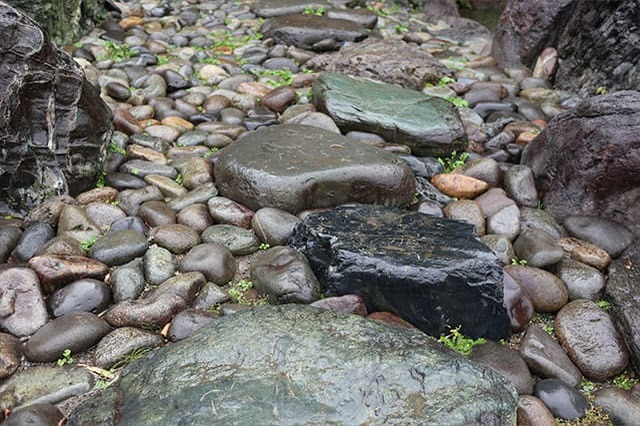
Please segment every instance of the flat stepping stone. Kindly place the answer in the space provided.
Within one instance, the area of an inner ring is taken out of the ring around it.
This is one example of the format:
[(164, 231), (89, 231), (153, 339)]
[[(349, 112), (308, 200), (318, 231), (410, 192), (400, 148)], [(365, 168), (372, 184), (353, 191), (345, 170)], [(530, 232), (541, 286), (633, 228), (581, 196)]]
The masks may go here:
[(340, 206), (334, 210), (310, 215), (297, 225), (289, 244), (306, 255), (327, 297), (354, 294), (364, 297), (369, 311), (388, 311), (402, 318), (428, 334), (435, 336), (447, 334), (450, 326), (461, 326), (461, 332), (475, 338), (484, 337), (496, 340), (510, 336), (510, 321), (503, 303), (503, 276), (501, 264), (490, 249), (480, 242), (471, 225), (457, 221), (438, 218), (381, 207), (361, 205)]
[(415, 191), (415, 178), (406, 164), (396, 156), (374, 147), (370, 147), (337, 134), (313, 127), (297, 125), (267, 127), (248, 134), (220, 152), (215, 168), (215, 179), (222, 195), (254, 210), (264, 207), (273, 207), (293, 213), (308, 209), (337, 206), (348, 202), (375, 203), (389, 205), (403, 205), (411, 200)]
[(256, 0), (252, 7), (252, 11), (258, 16), (264, 18), (268, 18), (287, 15), (300, 14), (307, 10), (312, 9), (315, 11), (319, 9), (323, 9), (327, 10), (332, 5), (326, 1), (318, 0)]
[(454, 151), (463, 151), (467, 145), (467, 141), (463, 126), (453, 104), (443, 99), (426, 95), (420, 92), (383, 83), (337, 74), (322, 74), (315, 82), (312, 90), (314, 103), (318, 110), (327, 114), (333, 119), (343, 133), (350, 131), (365, 131), (375, 133), (383, 137), (387, 142), (407, 145), (411, 148), (413, 155), (420, 156), (445, 157)]
[(117, 383), (82, 402), (69, 416), (68, 426), (99, 424), (101, 419), (123, 418), (132, 424), (210, 424), (213, 418), (224, 424), (256, 424), (268, 417), (274, 424), (382, 424), (392, 419), (399, 424), (467, 424), (469, 419), (482, 419), (485, 424), (514, 424), (517, 398), (514, 388), (491, 370), (469, 361), (414, 329), (406, 329), (361, 317), (292, 304), (276, 306), (265, 306), (222, 317), (177, 345), (169, 345), (159, 349), (151, 356), (138, 361), (135, 368), (126, 369)]
[(276, 43), (295, 46), (299, 48), (319, 51), (336, 50), (345, 42), (356, 42), (365, 39), (368, 35), (367, 31), (361, 26), (351, 21), (340, 19), (333, 19), (323, 16), (297, 14), (276, 17), (268, 20), (259, 29), (265, 38), (273, 38)]

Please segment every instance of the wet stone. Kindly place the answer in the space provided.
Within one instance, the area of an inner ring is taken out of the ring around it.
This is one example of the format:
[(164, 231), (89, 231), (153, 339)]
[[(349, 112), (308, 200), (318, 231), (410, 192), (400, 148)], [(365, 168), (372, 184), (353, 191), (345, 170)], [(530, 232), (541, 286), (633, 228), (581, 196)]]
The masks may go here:
[(570, 216), (565, 219), (564, 226), (570, 235), (591, 243), (603, 249), (613, 258), (618, 257), (633, 241), (633, 235), (625, 226), (616, 222), (607, 219), (588, 216)]
[(603, 291), (605, 286), (605, 276), (598, 270), (583, 263), (569, 259), (564, 259), (555, 265), (554, 270), (555, 274), (566, 284), (569, 294), (569, 300), (583, 299), (597, 300)]
[(315, 82), (313, 88), (313, 100), (318, 110), (329, 115), (343, 132), (356, 130), (373, 132), (383, 137), (388, 142), (408, 145), (414, 155), (440, 157), (448, 156), (452, 151), (463, 151), (467, 144), (466, 137), (459, 117), (452, 104), (445, 100), (435, 97), (430, 97), (419, 92), (387, 84), (336, 74), (323, 74)]
[[(221, 152), (214, 170), (221, 194), (254, 210), (264, 207), (274, 207), (293, 213), (313, 208), (334, 206), (348, 202), (360, 202), (399, 205), (410, 201), (415, 191), (415, 180), (409, 168), (398, 158), (377, 148), (369, 147), (339, 135), (308, 126), (287, 125), (264, 128), (248, 134)], [(288, 157), (287, 165), (280, 160)]]
[(13, 267), (0, 271), (0, 327), (14, 335), (20, 337), (33, 334), (47, 322), (48, 317), (38, 277), (32, 270), (22, 267)]
[(497, 213), (501, 210), (507, 207), (515, 204), (513, 200), (509, 198), (503, 189), (499, 188), (492, 188), (481, 195), (474, 199), (474, 200), (480, 207), (485, 217), (491, 216)]
[(555, 240), (565, 237), (566, 233), (562, 227), (556, 222), (554, 218), (545, 211), (539, 208), (535, 208), (521, 207), (520, 209), (521, 229), (521, 233), (531, 228), (543, 231), (550, 235)]
[(320, 0), (258, 0), (252, 5), (252, 10), (257, 16), (265, 18), (295, 14), (301, 14), (305, 9), (310, 8), (314, 10), (321, 8), (327, 9), (331, 6), (328, 2)]
[(54, 318), (76, 311), (81, 311), (99, 313), (108, 307), (111, 301), (111, 289), (104, 282), (89, 278), (76, 281), (58, 290), (49, 296), (46, 302), (49, 310)]
[(184, 225), (176, 224), (170, 224), (157, 227), (152, 229), (149, 234), (151, 241), (157, 244), (158, 246), (163, 247), (175, 254), (182, 254), (200, 242), (200, 236), (192, 229)]
[(61, 368), (57, 366), (34, 366), (30, 368), (15, 374), (0, 385), (0, 410), (15, 410), (33, 404), (54, 404), (65, 400), (73, 396), (84, 394), (92, 389), (94, 380), (92, 375), (86, 368), (71, 366)]
[(38, 330), (24, 346), (24, 354), (29, 361), (38, 362), (51, 362), (61, 358), (63, 351), (69, 349), (72, 354), (82, 352), (95, 344), (112, 329), (103, 319), (91, 313), (85, 312), (74, 312), (55, 319)]
[(114, 269), (111, 275), (111, 287), (114, 304), (124, 300), (128, 300), (137, 299), (144, 289), (145, 287), (145, 279), (142, 259), (137, 259)]
[(183, 339), (189, 336), (201, 328), (206, 326), (216, 319), (216, 316), (210, 313), (196, 309), (190, 309), (188, 308), (175, 315), (171, 323), (167, 336), (171, 342), (175, 342)]
[(520, 395), (525, 395), (533, 393), (533, 387), (534, 381), (525, 362), (516, 351), (493, 341), (487, 341), (486, 343), (474, 347), (468, 359), (484, 365), (504, 376), (512, 383)]
[[(475, 236), (471, 225), (388, 208), (361, 205), (341, 206), (333, 210), (310, 215), (297, 225), (289, 244), (305, 254), (326, 296), (337, 296), (356, 293), (365, 299), (369, 311), (391, 311), (430, 335), (439, 336), (447, 332), (447, 324), (459, 324), (466, 335), (496, 339), (504, 338), (510, 334), (510, 321), (503, 305), (502, 284), (502, 268), (494, 254)], [(448, 299), (448, 294), (455, 295), (455, 302)], [(442, 286), (446, 286), (451, 291), (441, 292)], [(436, 267), (438, 274), (429, 273)]]
[(542, 401), (535, 397), (530, 395), (524, 395), (520, 397), (517, 410), (517, 426), (555, 426), (556, 422), (552, 414)]
[(221, 244), (213, 243), (204, 243), (191, 248), (180, 264), (180, 271), (185, 272), (191, 272), (195, 271), (203, 274), (207, 280), (219, 285), (226, 285), (233, 277), (237, 268), (234, 257), (230, 250)]
[(151, 174), (164, 176), (172, 179), (176, 178), (178, 173), (173, 167), (149, 161), (141, 160), (129, 160), (120, 167), (120, 171), (124, 173), (128, 173), (143, 179), (147, 175)]
[(143, 203), (140, 207), (137, 214), (150, 228), (158, 226), (176, 223), (176, 212), (172, 209), (163, 201), (154, 200)]
[(57, 234), (58, 236), (67, 235), (81, 242), (91, 241), (99, 237), (101, 234), (99, 227), (88, 217), (83, 207), (72, 205), (67, 205), (62, 211), (58, 221)]
[(537, 268), (529, 266), (513, 265), (506, 265), (505, 270), (518, 284), (529, 297), (534, 305), (536, 312), (544, 313), (557, 311), (568, 302), (568, 291), (564, 282), (550, 272)]
[(219, 224), (221, 225), (214, 225), (209, 227), (203, 232), (201, 237), (203, 242), (208, 243), (217, 243), (222, 245), (229, 249), (234, 256), (251, 254), (256, 252), (259, 248), (260, 242), (253, 232), (246, 229), (231, 225)]
[(534, 229), (528, 229), (519, 235), (519, 236), (513, 244), (513, 247), (519, 259), (523, 259), (527, 261), (527, 265), (535, 267), (542, 268), (555, 264), (564, 258), (564, 252), (552, 237), (546, 232)]
[(589, 402), (578, 391), (561, 380), (555, 379), (546, 379), (539, 382), (535, 385), (534, 395), (544, 403), (555, 417), (567, 420), (573, 420), (584, 417), (589, 407)]
[(569, 303), (558, 312), (555, 321), (555, 330), (559, 341), (569, 356), (586, 377), (592, 380), (602, 381), (612, 377), (623, 371), (628, 366), (629, 356), (625, 344), (613, 321), (608, 314), (593, 302), (588, 300), (576, 300)]
[(170, 321), (175, 314), (187, 307), (187, 302), (178, 295), (170, 293), (154, 297), (137, 300), (124, 300), (111, 307), (104, 316), (105, 320), (114, 327), (131, 327), (160, 328)]
[(504, 186), (506, 191), (513, 200), (515, 200), (518, 205), (526, 207), (536, 207), (539, 201), (535, 184), (533, 173), (529, 167), (517, 165), (508, 169), (504, 176)]
[(506, 236), (509, 240), (513, 241), (519, 234), (521, 225), (520, 220), (520, 210), (514, 203), (500, 210), (487, 218), (487, 233)]
[(143, 181), (144, 187), (140, 189), (136, 189), (124, 190), (117, 196), (118, 206), (129, 215), (133, 216), (137, 215), (141, 204), (146, 202), (155, 200), (162, 201), (163, 197), (161, 191), (156, 187), (151, 185), (147, 186)]
[(336, 312), (340, 312), (358, 315), (366, 317), (368, 313), (364, 299), (356, 295), (343, 295), (345, 296), (329, 297), (318, 300), (310, 304), (311, 306)]
[(193, 204), (200, 203), (206, 203), (209, 199), (218, 195), (218, 190), (214, 183), (206, 183), (190, 191), (186, 194), (169, 202), (169, 206), (173, 209), (178, 212)]
[(537, 326), (529, 326), (520, 346), (520, 355), (525, 361), (533, 374), (543, 378), (554, 378), (562, 380), (572, 386), (576, 386), (580, 383), (582, 376), (580, 370), (576, 367), (562, 348), (552, 337)]
[(511, 321), (511, 330), (515, 333), (521, 332), (528, 324), (535, 312), (533, 304), (531, 300), (524, 290), (520, 286), (507, 272), (504, 272), (504, 284), (503, 288), (504, 298), (504, 303)]
[(607, 413), (614, 424), (624, 426), (631, 426), (636, 425), (640, 416), (640, 402), (637, 397), (626, 391), (617, 387), (609, 387), (598, 390), (593, 394), (595, 398), (593, 402), (593, 406), (600, 407)]
[(251, 279), (257, 291), (268, 296), (270, 303), (275, 304), (294, 303), (308, 304), (320, 299), (320, 286), (306, 258), (292, 247), (278, 246), (257, 254), (251, 264)]
[(118, 206), (101, 202), (92, 202), (85, 207), (87, 215), (98, 227), (101, 232), (105, 232), (109, 230), (112, 223), (127, 216)]
[(193, 302), (192, 307), (200, 309), (207, 310), (212, 307), (220, 305), (230, 300), (229, 295), (219, 286), (211, 282), (207, 282), (202, 288), (196, 297)]
[(149, 245), (146, 236), (142, 233), (131, 230), (123, 230), (111, 232), (105, 236), (97, 240), (89, 250), (89, 254), (92, 258), (101, 262), (109, 266), (121, 265), (130, 261), (137, 257), (142, 256), (146, 251)]
[(509, 265), (515, 257), (515, 253), (512, 246), (511, 241), (507, 237), (499, 235), (492, 234), (488, 234), (481, 237), (481, 241), (491, 249), (498, 258), (503, 265)]
[(572, 259), (591, 266), (603, 271), (607, 268), (611, 261), (610, 257), (606, 251), (594, 245), (578, 239), (570, 237), (567, 237), (557, 241), (560, 246)]
[(252, 228), (260, 240), (272, 246), (284, 245), (292, 234), (295, 226), (299, 221), (297, 217), (285, 211), (273, 208), (266, 207), (256, 211), (252, 219)]
[(177, 270), (178, 264), (174, 255), (169, 250), (154, 245), (144, 254), (144, 276), (149, 283), (153, 285), (159, 285), (174, 275)]
[(24, 230), (17, 244), (11, 253), (11, 257), (18, 262), (26, 262), (31, 259), (41, 246), (51, 239), (55, 237), (55, 232), (51, 226), (51, 225), (43, 223), (35, 223)]
[(64, 416), (60, 410), (55, 405), (49, 404), (33, 404), (11, 412), (10, 416), (7, 420), (3, 422), (3, 425), (8, 426), (39, 425), (57, 425), (63, 422)]
[(102, 338), (96, 347), (94, 358), (95, 365), (101, 368), (108, 369), (112, 367), (126, 356), (134, 351), (138, 351), (149, 348), (154, 348), (162, 345), (164, 342), (162, 335), (137, 328), (129, 327), (122, 327), (114, 330)]
[(6, 262), (9, 256), (19, 242), (22, 231), (19, 227), (7, 225), (8, 226), (0, 226), (0, 263)]
[(243, 228), (250, 228), (251, 221), (253, 217), (254, 212), (248, 208), (230, 199), (223, 197), (212, 197), (207, 203), (211, 217), (218, 223), (231, 225)]
[(485, 234), (485, 220), (479, 207), (473, 200), (460, 200), (448, 204), (443, 210), (444, 216), (449, 219), (453, 219), (463, 221), (474, 226), (476, 231), (477, 235), (482, 236)]
[(22, 355), (20, 347), (19, 340), (10, 334), (0, 333), (0, 379), (3, 380), (12, 375), (20, 365)]

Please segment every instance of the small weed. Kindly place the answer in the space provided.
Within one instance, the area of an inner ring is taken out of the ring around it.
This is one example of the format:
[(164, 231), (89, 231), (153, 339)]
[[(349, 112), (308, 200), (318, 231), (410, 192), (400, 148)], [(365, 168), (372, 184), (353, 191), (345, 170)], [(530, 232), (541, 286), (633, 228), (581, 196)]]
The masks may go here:
[(603, 407), (597, 407), (591, 406), (589, 410), (586, 413), (584, 417), (572, 421), (557, 419), (556, 422), (556, 426), (596, 426), (609, 425), (613, 424), (612, 421), (602, 408)]
[(261, 243), (259, 246), (259, 250), (268, 250), (270, 247), (271, 246), (267, 243)]
[(100, 390), (105, 389), (111, 386), (117, 379), (115, 373), (115, 368), (111, 368), (110, 370), (106, 370), (98, 367), (88, 366), (84, 366), (97, 377), (95, 383), (93, 390)]
[(464, 99), (457, 96), (447, 96), (445, 99), (459, 108), (465, 108), (469, 106), (469, 105), (468, 101)]
[(276, 70), (263, 70), (253, 72), (259, 77), (267, 77), (271, 76), (278, 77), (279, 81), (276, 81), (272, 79), (267, 80), (267, 83), (275, 87), (288, 86), (292, 83), (293, 77), (291, 70), (287, 68), (284, 68)]
[(596, 301), (596, 303), (599, 307), (605, 311), (609, 311), (612, 307), (611, 303), (605, 300), (601, 299), (601, 300)]
[(367, 4), (367, 9), (380, 17), (385, 17), (388, 15), (380, 8), (378, 8), (370, 4), (368, 6)]
[(139, 170), (138, 169), (134, 167), (134, 168), (131, 169), (131, 172), (132, 174), (137, 176), (139, 174)]
[(126, 150), (122, 147), (121, 147), (114, 142), (111, 142), (108, 147), (109, 151), (123, 155), (126, 155)]
[(85, 240), (80, 243), (82, 248), (84, 251), (88, 251), (96, 242), (98, 240), (98, 236), (95, 236), (87, 240)]
[(160, 65), (164, 65), (168, 63), (169, 61), (169, 60), (168, 56), (164, 55), (158, 55), (157, 58), (157, 64)]
[(458, 155), (457, 151), (453, 151), (448, 158), (437, 158), (438, 162), (444, 167), (445, 173), (449, 173), (460, 167), (467, 161), (469, 157), (468, 153), (464, 152)]
[(143, 322), (140, 327), (144, 330), (154, 332), (158, 331), (162, 328), (160, 326), (152, 323), (147, 322)]
[(540, 199), (537, 204), (537, 209), (542, 210), (544, 208), (543, 205), (542, 201)]
[(203, 58), (199, 59), (199, 63), (215, 65), (219, 65), (220, 63), (218, 59), (214, 57), (205, 57), (207, 58)]
[(105, 186), (106, 182), (106, 175), (103, 171), (98, 177), (97, 181), (96, 182), (96, 188), (102, 188)]
[(264, 36), (260, 33), (251, 34), (241, 37), (235, 37), (231, 32), (227, 31), (221, 34), (216, 33), (209, 35), (209, 38), (213, 39), (212, 49), (221, 48), (227, 48), (234, 49), (238, 47), (242, 46), (246, 44), (252, 40), (261, 40)]
[(182, 174), (178, 174), (175, 179), (175, 182), (180, 185), (184, 184), (183, 183), (183, 178)]
[(11, 214), (8, 214), (4, 215), (4, 219), (6, 220), (10, 220), (14, 218), (13, 217)]
[(486, 339), (482, 338), (476, 339), (472, 339), (463, 335), (460, 331), (461, 326), (457, 326), (459, 327), (453, 328), (449, 327), (450, 332), (447, 336), (442, 336), (437, 340), (442, 343), (449, 348), (454, 350), (460, 353), (465, 356), (468, 356), (471, 352), (474, 346), (486, 343)]
[(125, 60), (129, 59), (134, 56), (134, 52), (131, 51), (128, 45), (124, 44), (117, 44), (112, 41), (107, 41), (104, 45), (107, 50), (107, 55), (102, 57), (97, 58), (100, 60), (108, 59), (112, 60), (116, 62), (121, 62)]
[(623, 389), (629, 391), (638, 383), (638, 379), (629, 377), (626, 372), (624, 372), (617, 376), (612, 380), (614, 385)]
[(209, 150), (209, 151), (205, 153), (203, 157), (205, 158), (209, 158), (210, 157), (218, 151), (219, 149), (215, 147), (214, 147)]
[(62, 353), (62, 358), (58, 359), (57, 361), (57, 365), (60, 366), (69, 365), (73, 363), (74, 361), (72, 357), (71, 356), (71, 350), (69, 349), (65, 349)]
[(130, 364), (134, 361), (144, 356), (151, 351), (151, 348), (145, 347), (143, 348), (139, 348), (134, 350), (129, 353), (118, 358), (118, 359), (112, 368), (118, 368), (123, 367)]
[(409, 31), (409, 27), (408, 26), (403, 24), (398, 24), (400, 25), (396, 25), (395, 29), (396, 33), (401, 34), (402, 34)]
[(598, 95), (603, 95), (608, 93), (608, 89), (607, 88), (603, 86), (599, 86), (595, 91), (595, 94)]
[(583, 378), (580, 384), (580, 388), (581, 392), (587, 395), (591, 393), (596, 390), (596, 384), (593, 382)]
[(268, 304), (268, 301), (266, 297), (262, 297), (258, 299), (254, 300), (249, 299), (246, 297), (246, 293), (253, 288), (253, 282), (246, 280), (241, 280), (237, 282), (230, 284), (230, 287), (227, 291), (232, 300), (236, 303), (254, 306)]
[[(443, 76), (437, 83), (437, 87), (446, 87), (450, 84), (452, 84), (456, 83), (456, 79), (447, 76)], [(436, 87), (436, 85), (427, 82), (426, 87)]]
[(325, 8), (323, 7), (319, 7), (315, 9), (311, 6), (307, 6), (302, 13), (305, 15), (310, 15), (323, 16), (325, 13)]
[(530, 322), (538, 326), (549, 335), (554, 336), (555, 332), (554, 323), (554, 315), (550, 314), (546, 314), (536, 313)]
[(515, 265), (526, 266), (527, 264), (527, 260), (523, 259), (513, 258), (511, 260), (511, 265)]
[(245, 292), (253, 288), (253, 284), (251, 281), (243, 280), (239, 280), (235, 285), (235, 287)]

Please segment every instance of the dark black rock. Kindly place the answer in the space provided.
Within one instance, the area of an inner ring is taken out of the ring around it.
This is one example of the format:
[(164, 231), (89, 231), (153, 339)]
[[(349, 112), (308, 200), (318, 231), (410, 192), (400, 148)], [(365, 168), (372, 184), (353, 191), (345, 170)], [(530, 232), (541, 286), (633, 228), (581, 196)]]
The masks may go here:
[(32, 258), (37, 251), (48, 241), (55, 237), (55, 232), (50, 225), (43, 223), (35, 223), (27, 228), (22, 234), (18, 243), (12, 252), (11, 257), (18, 262), (25, 262)]
[(557, 379), (546, 379), (537, 383), (534, 388), (534, 395), (542, 401), (549, 409), (555, 417), (568, 420), (573, 420), (584, 417), (589, 407), (589, 403), (583, 395), (582, 395), (574, 388), (562, 381)]
[(107, 308), (111, 300), (111, 288), (101, 281), (90, 278), (86, 278), (74, 282), (58, 290), (49, 296), (46, 301), (49, 310), (54, 318), (76, 311), (90, 311), (98, 313)]
[(4, 34), (0, 41), (0, 68), (2, 72), (0, 76), (0, 192), (0, 201), (5, 201), (13, 208), (18, 210), (31, 208), (48, 198), (68, 192), (74, 195), (93, 187), (102, 169), (102, 146), (109, 138), (112, 126), (110, 109), (101, 100), (97, 91), (84, 77), (84, 72), (72, 58), (52, 45), (43, 31), (33, 20), (4, 3), (0, 3), (0, 34)]
[(542, 192), (542, 202), (546, 211), (557, 218), (578, 214), (612, 219), (629, 228), (636, 236), (640, 235), (640, 209), (637, 204), (640, 197), (640, 149), (640, 92), (625, 91), (586, 99), (575, 108), (556, 116), (550, 121), (547, 128), (535, 139), (527, 145), (522, 154), (522, 164), (530, 166), (535, 176), (538, 190)]
[(460, 325), (463, 333), (475, 338), (484, 337), (496, 340), (510, 336), (510, 321), (503, 303), (503, 275), (500, 263), (491, 250), (479, 241), (473, 230), (473, 226), (465, 223), (380, 207), (361, 205), (348, 205), (326, 212), (311, 215), (297, 225), (289, 243), (306, 255), (327, 296), (358, 294), (366, 301), (368, 312), (389, 311), (403, 318), (428, 334), (439, 336), (448, 332), (448, 326), (455, 327)]

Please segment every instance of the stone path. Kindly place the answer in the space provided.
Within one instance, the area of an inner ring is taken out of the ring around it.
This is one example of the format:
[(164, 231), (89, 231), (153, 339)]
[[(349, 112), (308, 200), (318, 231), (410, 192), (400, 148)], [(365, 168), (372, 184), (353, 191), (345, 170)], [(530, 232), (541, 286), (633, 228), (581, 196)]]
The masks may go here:
[[(104, 172), (90, 191), (51, 199), (33, 210), (0, 219), (0, 405), (10, 423), (34, 415), (44, 424), (57, 424), (65, 416), (70, 424), (107, 423), (170, 424), (188, 414), (196, 425), (216, 416), (221, 422), (244, 424), (386, 424), (544, 424), (606, 414), (626, 425), (640, 408), (634, 370), (639, 357), (636, 331), (618, 328), (612, 317), (634, 325), (638, 306), (624, 299), (638, 274), (628, 247), (634, 240), (633, 188), (609, 203), (606, 211), (624, 211), (613, 221), (563, 210), (563, 217), (551, 217), (539, 197), (540, 141), (556, 141), (567, 117), (588, 128), (590, 107), (610, 121), (601, 107), (623, 96), (628, 107), (610, 113), (633, 118), (638, 104), (633, 94), (611, 95), (559, 115), (582, 101), (571, 93), (555, 91), (544, 76), (497, 67), (490, 53), (491, 34), (478, 23), (457, 17), (435, 18), (383, 2), (348, 8), (341, 1), (269, 0), (248, 1), (119, 2), (122, 12), (67, 49), (113, 113), (114, 131), (106, 148)], [(441, 339), (468, 355), (464, 336), (492, 340), (474, 349), (467, 360), (427, 335)], [(580, 152), (581, 164), (590, 164), (589, 152)], [(551, 153), (543, 159), (557, 168)], [(607, 282), (615, 283), (605, 299)]]

